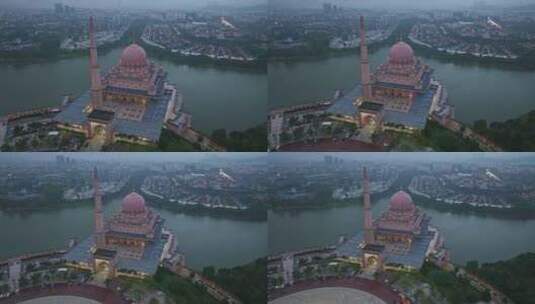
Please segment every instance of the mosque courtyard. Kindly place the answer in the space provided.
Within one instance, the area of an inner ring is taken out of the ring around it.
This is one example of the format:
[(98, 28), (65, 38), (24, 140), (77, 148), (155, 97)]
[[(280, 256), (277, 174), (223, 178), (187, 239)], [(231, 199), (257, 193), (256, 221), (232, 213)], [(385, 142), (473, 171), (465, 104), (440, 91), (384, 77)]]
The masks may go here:
[(378, 304), (385, 304), (386, 302), (373, 295), (361, 290), (342, 287), (325, 287), (323, 288), (311, 289), (302, 291), (271, 301), (270, 304), (357, 304), (361, 303)]

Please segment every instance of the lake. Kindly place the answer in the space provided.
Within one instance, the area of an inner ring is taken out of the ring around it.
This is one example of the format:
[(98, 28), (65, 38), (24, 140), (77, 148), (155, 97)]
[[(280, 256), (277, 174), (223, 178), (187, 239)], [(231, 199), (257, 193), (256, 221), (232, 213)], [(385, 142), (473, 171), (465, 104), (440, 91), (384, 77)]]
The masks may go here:
[[(535, 251), (535, 220), (525, 220), (505, 219), (482, 215), (451, 213), (429, 208), (420, 207), (432, 218), (431, 224), (439, 229), (445, 238), (445, 244), (449, 251), (453, 262), (462, 264), (470, 260), (477, 260), (481, 262), (491, 262), (506, 259), (528, 251)], [(336, 243), (341, 235), (350, 236), (360, 231), (363, 225), (362, 206), (357, 204), (338, 208), (293, 211), (273, 212), (268, 213), (269, 249), (271, 254), (311, 247), (330, 245)], [(373, 205), (372, 212), (375, 219), (388, 208), (388, 199), (383, 198)]]
[[(422, 57), (423, 61), (434, 69), (434, 77), (441, 81), (448, 90), (450, 103), (456, 106), (456, 118), (466, 123), (471, 123), (475, 120), (484, 119), (491, 121), (501, 121), (519, 116), (535, 109), (535, 71), (507, 70), (497, 67), (484, 66), (476, 64), (456, 63), (429, 57)], [(304, 103), (313, 102), (332, 97), (335, 91), (339, 89), (349, 89), (360, 81), (360, 70), (358, 50), (353, 54), (349, 54), (320, 59), (285, 62), (273, 62), (268, 65), (269, 91), (269, 107), (273, 108)], [(389, 47), (382, 47), (370, 54), (370, 67), (372, 71), (380, 64), (387, 61)], [(417, 56), (423, 55), (416, 51)]]
[[(206, 216), (195, 216), (172, 212), (161, 209), (154, 210), (166, 220), (166, 226), (174, 232), (177, 239), (179, 250), (186, 255), (186, 264), (190, 267), (199, 270), (206, 266), (231, 267), (244, 264), (252, 261), (267, 254), (267, 222), (240, 221)], [(81, 240), (89, 236), (93, 229), (93, 204), (79, 204), (68, 208), (51, 208), (47, 210), (38, 210), (21, 213), (8, 213), (0, 210), (0, 259), (28, 253), (37, 252), (55, 248), (65, 248), (70, 238), (76, 237)], [(105, 216), (107, 217), (120, 210), (121, 199), (112, 199), (105, 206)]]
[[(243, 130), (264, 123), (266, 119), (267, 99), (267, 78), (265, 74), (249, 70), (193, 66), (182, 64), (178, 64), (164, 60), (153, 60), (163, 66), (168, 75), (168, 81), (176, 85), (178, 90), (183, 94), (184, 106), (185, 110), (193, 115), (193, 126), (198, 129), (209, 134), (215, 129), (224, 128), (228, 130)], [(77, 96), (85, 92), (90, 86), (89, 79), (88, 58), (84, 56), (78, 57), (43, 63), (20, 65), (0, 65), (0, 116), (13, 112), (31, 109), (36, 107), (59, 106), (65, 93)], [(100, 55), (99, 60), (102, 70), (106, 70), (117, 63), (122, 52), (122, 48), (116, 48)]]

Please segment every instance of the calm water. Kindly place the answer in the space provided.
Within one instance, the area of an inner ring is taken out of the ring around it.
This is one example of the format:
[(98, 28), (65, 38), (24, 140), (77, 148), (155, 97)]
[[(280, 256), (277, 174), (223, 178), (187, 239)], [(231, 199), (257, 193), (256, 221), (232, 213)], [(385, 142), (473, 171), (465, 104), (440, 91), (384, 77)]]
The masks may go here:
[[(167, 61), (157, 61), (168, 73), (168, 79), (182, 92), (186, 111), (193, 114), (193, 126), (205, 132), (210, 132), (215, 129), (222, 128), (229, 130), (240, 130), (255, 126), (265, 121), (267, 101), (267, 78), (264, 74), (252, 72), (180, 65)], [(54, 62), (17, 66), (0, 65), (0, 116), (10, 112), (25, 110), (35, 107), (56, 106), (60, 104), (62, 94), (72, 94), (76, 96), (86, 91), (89, 87), (88, 59), (84, 57), (78, 57)], [(117, 63), (123, 49), (117, 48), (101, 56), (99, 62), (104, 70)]]
[[(535, 72), (517, 71), (504, 70), (497, 67), (483, 67), (476, 65), (468, 65), (449, 63), (430, 58), (422, 59), (435, 70), (434, 75), (446, 85), (450, 96), (450, 102), (456, 106), (456, 116), (460, 121), (471, 122), (478, 119), (486, 119), (490, 121), (499, 121), (516, 117), (531, 110), (535, 110)], [(313, 102), (323, 98), (331, 97), (336, 89), (348, 89), (360, 80), (359, 58), (356, 53), (327, 59), (286, 63), (273, 63), (268, 66), (269, 84), (269, 99), (270, 107), (276, 107), (307, 102)], [(370, 62), (372, 70), (380, 64), (386, 61), (389, 48), (383, 47), (370, 55)]]
[[(228, 267), (244, 264), (267, 254), (267, 223), (257, 222), (246, 222), (203, 216), (193, 216), (175, 213), (160, 209), (156, 210), (166, 221), (166, 226), (175, 232), (178, 242), (179, 248), (186, 256), (186, 263), (191, 267), (198, 269), (208, 265)], [(89, 204), (81, 206), (47, 211), (35, 211), (24, 215), (18, 214), (10, 214), (0, 211), (0, 259), (25, 253), (46, 250), (52, 248), (64, 248), (70, 238), (75, 237), (82, 239), (88, 236), (93, 230), (92, 206)], [(120, 200), (116, 199), (105, 205), (105, 213), (107, 217), (120, 209)]]
[[(455, 214), (443, 212), (432, 209), (422, 208), (426, 213), (432, 217), (432, 224), (440, 229), (445, 239), (446, 245), (450, 251), (451, 257), (454, 262), (463, 264), (469, 260), (478, 260), (482, 262), (487, 262), (510, 258), (518, 254), (530, 251), (535, 251), (535, 220), (528, 221), (501, 219), (480, 216)], [(269, 226), (269, 248), (271, 253), (276, 253), (303, 248), (328, 245), (336, 243), (339, 236), (344, 235), (350, 236), (360, 231), (363, 224), (361, 206), (354, 205), (349, 207), (292, 212), (270, 213), (268, 218)], [(373, 214), (375, 218), (388, 207), (388, 199), (383, 199), (373, 206)]]

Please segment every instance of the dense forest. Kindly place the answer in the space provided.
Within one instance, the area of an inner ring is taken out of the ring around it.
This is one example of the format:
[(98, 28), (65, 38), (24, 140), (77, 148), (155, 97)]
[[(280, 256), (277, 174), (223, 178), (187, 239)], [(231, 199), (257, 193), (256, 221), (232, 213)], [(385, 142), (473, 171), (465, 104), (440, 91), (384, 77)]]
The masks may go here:
[(242, 266), (238, 266), (230, 269), (210, 267), (205, 267), (202, 274), (213, 280), (231, 293), (238, 297), (245, 304), (265, 303), (267, 297), (266, 290), (266, 259), (257, 259), (256, 261)]
[(495, 122), (488, 124), (486, 120), (479, 120), (474, 123), (474, 130), (479, 133), (486, 136), (500, 146), (505, 151), (535, 151), (535, 142), (533, 139), (535, 136), (535, 111), (532, 111), (518, 118), (509, 120), (502, 122)]
[(480, 265), (476, 262), (470, 262), (466, 265), (468, 270), (475, 273), (482, 278), (500, 290), (512, 300), (516, 303), (531, 304), (535, 303), (535, 253), (526, 253), (505, 261), (500, 261), (493, 263), (485, 263)]

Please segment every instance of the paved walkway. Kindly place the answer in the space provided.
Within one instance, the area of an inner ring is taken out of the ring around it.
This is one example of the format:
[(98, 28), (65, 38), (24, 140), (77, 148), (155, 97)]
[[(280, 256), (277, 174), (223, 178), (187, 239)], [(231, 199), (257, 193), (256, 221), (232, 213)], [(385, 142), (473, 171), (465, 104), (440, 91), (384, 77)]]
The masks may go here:
[[(268, 296), (271, 299), (270, 304), (287, 304), (294, 303), (299, 304), (308, 302), (290, 302), (277, 302), (276, 299), (283, 299), (294, 294), (303, 295), (304, 299), (309, 299), (308, 294), (316, 294), (319, 298), (328, 299), (337, 299), (329, 295), (332, 293), (329, 289), (323, 289), (325, 288), (333, 288), (352, 289), (361, 291), (361, 293), (354, 293), (360, 295), (362, 292), (380, 299), (382, 303), (395, 304), (401, 303), (402, 300), (400, 295), (387, 286), (377, 281), (365, 279), (357, 277), (352, 278), (344, 278), (340, 279), (336, 278), (331, 278), (323, 280), (319, 280), (299, 282), (292, 286), (271, 291)], [(328, 303), (354, 304), (358, 303), (368, 303), (366, 302), (344, 302), (343, 297), (340, 302), (324, 302)], [(302, 291), (319, 289), (320, 293), (301, 293)], [(322, 289), (326, 290), (325, 297), (320, 297), (321, 292)], [(323, 303), (321, 302), (309, 302), (311, 303)], [(300, 295), (296, 300), (301, 298)]]
[(302, 291), (268, 302), (271, 304), (364, 304), (362, 303), (371, 304), (385, 304), (387, 303), (372, 294), (356, 289), (333, 287), (327, 287)]
[[(126, 300), (122, 299), (119, 295), (108, 289), (92, 285), (71, 285), (62, 283), (54, 285), (54, 287), (34, 288), (28, 288), (15, 295), (5, 299), (0, 299), (0, 304), (13, 304), (17, 303), (36, 304), (44, 304), (57, 303), (55, 302), (47, 302), (46, 298), (70, 296), (77, 298), (82, 298), (94, 301), (78, 302), (83, 303), (122, 304), (129, 304)], [(62, 302), (66, 304), (71, 302)]]
[(105, 140), (105, 135), (101, 134), (97, 134), (92, 138), (87, 140), (88, 145), (82, 150), (85, 152), (97, 152), (101, 151), (105, 143), (106, 139)]
[(72, 304), (99, 304), (99, 302), (94, 300), (79, 297), (73, 296), (49, 296), (51, 297), (46, 297), (28, 300), (22, 302), (19, 304), (63, 304), (67, 303)]

